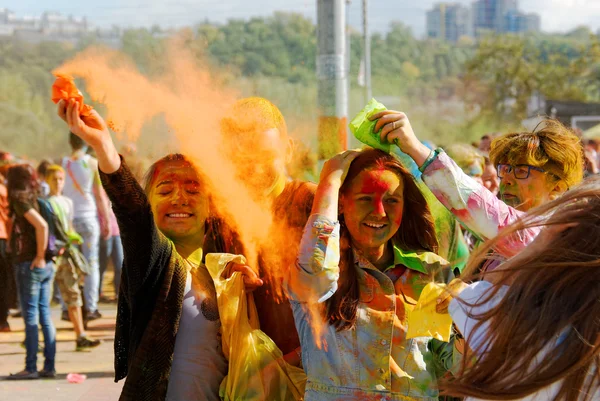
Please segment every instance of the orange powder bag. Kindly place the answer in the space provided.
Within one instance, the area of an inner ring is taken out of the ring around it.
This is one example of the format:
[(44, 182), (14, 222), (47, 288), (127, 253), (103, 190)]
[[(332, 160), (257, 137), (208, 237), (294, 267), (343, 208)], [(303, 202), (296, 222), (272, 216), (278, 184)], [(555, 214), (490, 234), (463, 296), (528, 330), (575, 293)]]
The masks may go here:
[(84, 104), (84, 100), (82, 94), (75, 85), (73, 77), (67, 75), (55, 74), (56, 79), (52, 87), (52, 101), (56, 104), (62, 99), (66, 100), (73, 99), (80, 103), (80, 116), (88, 116), (93, 108), (91, 106)]

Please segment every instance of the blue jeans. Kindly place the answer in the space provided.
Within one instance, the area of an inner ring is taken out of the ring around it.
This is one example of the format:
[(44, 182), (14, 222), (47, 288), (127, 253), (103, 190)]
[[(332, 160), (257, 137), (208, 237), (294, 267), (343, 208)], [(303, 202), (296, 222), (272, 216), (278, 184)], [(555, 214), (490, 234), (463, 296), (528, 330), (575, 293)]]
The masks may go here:
[(119, 290), (123, 258), (123, 249), (120, 236), (111, 236), (108, 240), (100, 239), (100, 254), (99, 258), (100, 264), (100, 270), (99, 291), (102, 292), (102, 287), (103, 277), (108, 265), (110, 259), (112, 261), (114, 268), (114, 280), (113, 280), (115, 295), (118, 296)]
[(75, 231), (80, 234), (83, 239), (83, 243), (81, 247), (81, 251), (88, 262), (90, 267), (91, 273), (85, 276), (83, 296), (84, 296), (86, 309), (89, 313), (98, 310), (99, 286), (99, 281), (100, 277), (99, 270), (99, 250), (100, 228), (98, 219), (94, 216), (93, 218), (75, 218), (73, 224)]
[(56, 331), (51, 319), (50, 309), (51, 285), (53, 280), (54, 270), (51, 262), (47, 263), (45, 267), (31, 269), (31, 261), (16, 264), (17, 277), (22, 313), (25, 324), (26, 370), (30, 372), (37, 372), (38, 334), (38, 324), (41, 325), (45, 343), (44, 352), (44, 371), (55, 371), (56, 339)]

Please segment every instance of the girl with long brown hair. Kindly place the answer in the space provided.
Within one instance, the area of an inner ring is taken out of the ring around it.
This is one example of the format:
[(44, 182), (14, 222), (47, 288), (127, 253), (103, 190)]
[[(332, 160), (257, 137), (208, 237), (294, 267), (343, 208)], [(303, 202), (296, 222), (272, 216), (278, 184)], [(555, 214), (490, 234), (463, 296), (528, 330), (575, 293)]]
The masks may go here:
[[(532, 244), (494, 271), (486, 273), (486, 280), (472, 284), (454, 284), (455, 291), (459, 296), (450, 302), (449, 311), (457, 327), (467, 339), (461, 371), (452, 379), (441, 384), (445, 393), (475, 399), (581, 401), (600, 400), (600, 178), (592, 178), (566, 193), (560, 198), (535, 209), (524, 218), (481, 247), (470, 262), (469, 271), (473, 271), (489, 249), (505, 237), (525, 228), (543, 227), (540, 234)], [(463, 278), (468, 281), (478, 276), (471, 274)]]
[[(7, 184), (9, 207), (9, 215), (13, 220), (10, 236), (10, 248), (16, 275), (20, 304), (25, 325), (25, 344), (26, 350), (25, 369), (7, 378), (11, 380), (36, 379), (42, 377), (55, 378), (56, 330), (52, 322), (50, 310), (51, 285), (54, 275), (52, 259), (56, 254), (51, 254), (49, 247), (49, 227), (42, 210), (43, 205), (50, 206), (40, 197), (39, 184), (35, 169), (26, 163), (10, 167), (7, 176)], [(44, 368), (38, 372), (37, 366), (38, 338), (39, 325), (41, 326), (44, 339)]]
[(431, 365), (432, 356), (427, 346), (432, 337), (407, 338), (407, 311), (413, 307), (427, 281), (447, 262), (435, 254), (438, 246), (432, 217), (425, 200), (410, 174), (395, 157), (380, 150), (370, 149), (362, 151), (348, 151), (326, 161), (315, 197), (311, 216), (305, 228), (296, 268), (292, 270), (289, 285), (296, 324), (301, 341), (303, 365), (308, 377), (305, 400), (410, 400), (437, 400), (436, 378)]

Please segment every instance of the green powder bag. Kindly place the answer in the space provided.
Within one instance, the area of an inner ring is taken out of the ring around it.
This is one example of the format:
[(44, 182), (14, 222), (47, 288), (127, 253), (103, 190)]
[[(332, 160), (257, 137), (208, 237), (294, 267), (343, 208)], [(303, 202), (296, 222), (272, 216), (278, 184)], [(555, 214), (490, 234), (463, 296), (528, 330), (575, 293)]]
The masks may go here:
[(371, 147), (379, 149), (389, 153), (391, 145), (386, 143), (381, 143), (380, 137), (379, 133), (373, 132), (377, 121), (370, 121), (369, 117), (387, 109), (384, 105), (373, 98), (368, 103), (349, 124), (350, 130), (359, 141)]

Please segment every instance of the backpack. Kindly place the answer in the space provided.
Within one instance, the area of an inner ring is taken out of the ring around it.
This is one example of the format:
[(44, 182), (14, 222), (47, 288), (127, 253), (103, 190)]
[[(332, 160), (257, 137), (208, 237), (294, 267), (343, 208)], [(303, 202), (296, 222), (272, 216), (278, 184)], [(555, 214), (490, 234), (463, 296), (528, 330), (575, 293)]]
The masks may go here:
[(40, 211), (40, 214), (48, 224), (48, 242), (45, 256), (46, 260), (51, 260), (63, 253), (68, 244), (68, 238), (58, 217), (54, 212), (50, 203), (46, 200), (42, 198), (38, 198), (37, 200)]

